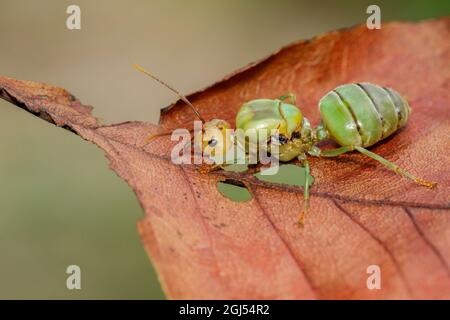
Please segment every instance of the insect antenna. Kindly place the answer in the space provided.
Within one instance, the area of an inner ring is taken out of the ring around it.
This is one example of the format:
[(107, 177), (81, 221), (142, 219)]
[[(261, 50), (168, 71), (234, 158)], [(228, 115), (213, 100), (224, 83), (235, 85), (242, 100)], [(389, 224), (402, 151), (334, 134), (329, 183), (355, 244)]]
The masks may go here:
[(178, 95), (180, 99), (191, 107), (195, 114), (202, 123), (206, 123), (204, 119), (200, 114), (197, 108), (182, 94), (171, 86), (160, 79), (153, 75), (137, 64), (133, 64), (133, 67), (138, 71), (150, 77), (164, 86), (170, 90)]

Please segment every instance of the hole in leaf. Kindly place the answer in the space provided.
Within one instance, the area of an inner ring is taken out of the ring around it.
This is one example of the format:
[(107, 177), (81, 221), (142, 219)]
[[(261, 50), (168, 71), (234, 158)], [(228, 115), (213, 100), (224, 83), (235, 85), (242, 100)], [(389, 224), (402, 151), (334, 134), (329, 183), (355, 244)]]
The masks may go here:
[[(280, 165), (278, 172), (273, 175), (262, 175), (260, 172), (253, 175), (260, 180), (267, 182), (276, 183), (286, 184), (294, 186), (300, 186), (305, 187), (306, 169), (297, 165), (290, 164)], [(310, 186), (314, 183), (314, 178), (309, 174), (309, 184)]]
[(248, 201), (252, 199), (252, 195), (242, 182), (237, 180), (231, 179), (227, 179), (222, 182), (218, 182), (217, 186), (220, 193), (227, 198), (235, 202), (243, 202)]

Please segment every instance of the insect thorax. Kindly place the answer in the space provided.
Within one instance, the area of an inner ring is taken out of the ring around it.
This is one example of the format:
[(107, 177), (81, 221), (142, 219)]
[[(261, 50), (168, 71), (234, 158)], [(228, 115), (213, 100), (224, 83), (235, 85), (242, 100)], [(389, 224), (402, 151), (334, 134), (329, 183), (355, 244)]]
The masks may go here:
[[(274, 151), (273, 143), (277, 144), (278, 149), (277, 151), (279, 160), (285, 162), (289, 161), (297, 157), (302, 158), (313, 150), (315, 143), (328, 137), (327, 131), (320, 125), (316, 130), (312, 129), (309, 121), (303, 117), (299, 108), (292, 104), (285, 103), (277, 99), (257, 99), (248, 102), (242, 105), (236, 117), (236, 128), (245, 132), (253, 129), (258, 131), (265, 130), (264, 138), (269, 137), (268, 144), (269, 151)], [(271, 130), (278, 130), (278, 136), (271, 136)]]
[(319, 141), (327, 138), (327, 134), (325, 130), (320, 126), (316, 129), (311, 128), (310, 122), (304, 117), (302, 121), (302, 126), (296, 131), (292, 135), (290, 139), (283, 143), (278, 143), (279, 157), (280, 161), (285, 162), (289, 161), (297, 157), (301, 159), (305, 158), (307, 154), (314, 155), (316, 149), (314, 145)]

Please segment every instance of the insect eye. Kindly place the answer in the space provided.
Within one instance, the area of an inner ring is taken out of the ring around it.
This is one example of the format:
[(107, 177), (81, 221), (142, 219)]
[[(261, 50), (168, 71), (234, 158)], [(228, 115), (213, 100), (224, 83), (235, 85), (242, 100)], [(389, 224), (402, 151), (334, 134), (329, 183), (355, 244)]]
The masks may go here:
[(286, 143), (288, 141), (287, 137), (286, 137), (283, 135), (276, 135), (272, 136), (272, 142), (278, 143), (282, 145)]
[(212, 138), (212, 139), (208, 141), (208, 146), (213, 147), (215, 147), (216, 146), (218, 141), (216, 139)]

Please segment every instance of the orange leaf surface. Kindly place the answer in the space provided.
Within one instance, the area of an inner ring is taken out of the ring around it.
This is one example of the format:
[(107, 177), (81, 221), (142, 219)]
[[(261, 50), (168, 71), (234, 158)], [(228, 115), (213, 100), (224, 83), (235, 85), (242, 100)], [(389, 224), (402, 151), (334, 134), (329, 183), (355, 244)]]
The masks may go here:
[[(370, 149), (421, 177), (440, 183), (436, 190), (428, 190), (402, 178), (362, 155), (351, 153), (332, 159), (310, 159), (315, 182), (311, 190), (311, 209), (303, 229), (294, 225), (302, 202), (303, 188), (259, 181), (252, 174), (219, 171), (201, 175), (194, 166), (175, 166), (170, 160), (171, 143), (169, 136), (160, 137), (142, 149), (145, 136), (165, 128), (190, 127), (195, 116), (181, 101), (163, 110), (160, 127), (138, 121), (103, 126), (91, 114), (91, 108), (82, 104), (65, 90), (39, 83), (0, 77), (0, 96), (48, 121), (68, 129), (103, 149), (111, 164), (111, 168), (133, 188), (145, 212), (138, 226), (144, 245), (157, 269), (164, 289), (170, 298), (308, 299), (391, 298), (450, 298), (450, 108), (449, 104), (450, 66), (450, 18), (418, 23), (386, 23), (381, 30), (369, 30), (362, 26), (336, 32), (288, 46), (267, 59), (239, 71), (222, 81), (189, 97), (206, 119), (221, 118), (234, 123), (235, 114), (242, 103), (253, 98), (274, 98), (290, 90), (297, 95), (298, 105), (315, 126), (320, 121), (317, 104), (320, 97), (339, 84), (354, 82), (370, 82), (395, 88), (409, 99), (413, 112), (407, 127)], [(253, 200), (235, 204), (217, 191), (217, 182), (228, 178), (242, 181), (253, 195)], [(369, 290), (366, 285), (369, 265), (381, 266), (382, 290)]]

